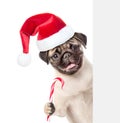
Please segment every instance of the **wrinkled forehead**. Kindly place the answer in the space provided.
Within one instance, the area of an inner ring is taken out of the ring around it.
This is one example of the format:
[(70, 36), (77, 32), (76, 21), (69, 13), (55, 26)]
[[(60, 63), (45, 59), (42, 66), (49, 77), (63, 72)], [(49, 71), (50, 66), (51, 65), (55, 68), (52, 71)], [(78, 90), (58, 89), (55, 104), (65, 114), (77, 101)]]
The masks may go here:
[(50, 50), (49, 51), (48, 53), (50, 57), (51, 56), (57, 51), (58, 52), (62, 52), (62, 50), (64, 50), (71, 47), (69, 46), (72, 44), (76, 45), (80, 45), (80, 42), (75, 39), (76, 38), (72, 38), (68, 40), (68, 41), (61, 45), (54, 48)]

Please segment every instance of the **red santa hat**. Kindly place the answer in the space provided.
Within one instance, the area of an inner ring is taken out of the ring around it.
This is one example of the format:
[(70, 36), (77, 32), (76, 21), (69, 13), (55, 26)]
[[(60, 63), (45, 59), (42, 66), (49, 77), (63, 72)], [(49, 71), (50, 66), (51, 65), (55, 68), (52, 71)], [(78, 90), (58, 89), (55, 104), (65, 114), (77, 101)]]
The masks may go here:
[(29, 46), (30, 36), (33, 36), (37, 34), (38, 32), (37, 40), (37, 44), (39, 51), (46, 51), (56, 47), (64, 43), (74, 35), (74, 32), (70, 26), (66, 25), (64, 21), (62, 19), (55, 15), (50, 13), (43, 13), (41, 14), (35, 15), (27, 19), (24, 23), (20, 31), (20, 34), (22, 42), (23, 51), (22, 55), (19, 55), (18, 59), (18, 63), (23, 66), (29, 65), (30, 61)]

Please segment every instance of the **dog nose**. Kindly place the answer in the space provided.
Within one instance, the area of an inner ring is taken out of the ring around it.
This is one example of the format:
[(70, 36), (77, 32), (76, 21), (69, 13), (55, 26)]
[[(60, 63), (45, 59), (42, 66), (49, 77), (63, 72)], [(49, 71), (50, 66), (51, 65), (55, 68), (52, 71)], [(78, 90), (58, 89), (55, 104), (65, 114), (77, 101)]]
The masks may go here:
[(63, 56), (64, 59), (68, 59), (71, 55), (71, 53), (65, 53)]

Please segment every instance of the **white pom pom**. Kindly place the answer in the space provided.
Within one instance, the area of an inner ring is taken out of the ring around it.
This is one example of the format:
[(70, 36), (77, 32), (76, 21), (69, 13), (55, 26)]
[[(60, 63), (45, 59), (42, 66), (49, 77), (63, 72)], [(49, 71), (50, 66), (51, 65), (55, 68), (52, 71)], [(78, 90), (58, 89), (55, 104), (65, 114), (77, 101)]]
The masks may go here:
[(18, 64), (22, 66), (28, 66), (29, 65), (31, 61), (31, 57), (30, 54), (28, 54), (22, 53), (22, 54), (18, 56)]

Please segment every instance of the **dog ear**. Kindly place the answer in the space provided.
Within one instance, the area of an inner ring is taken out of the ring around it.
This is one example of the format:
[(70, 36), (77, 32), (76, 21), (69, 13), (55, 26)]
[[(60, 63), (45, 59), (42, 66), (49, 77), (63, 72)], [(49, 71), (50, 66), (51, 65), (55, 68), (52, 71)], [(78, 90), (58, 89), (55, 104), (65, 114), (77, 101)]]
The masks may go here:
[(74, 36), (77, 40), (81, 42), (84, 47), (86, 48), (87, 42), (87, 36), (85, 34), (81, 33), (75, 32)]
[(39, 52), (39, 56), (42, 60), (48, 64), (49, 64), (48, 51), (43, 51), (45, 52)]

